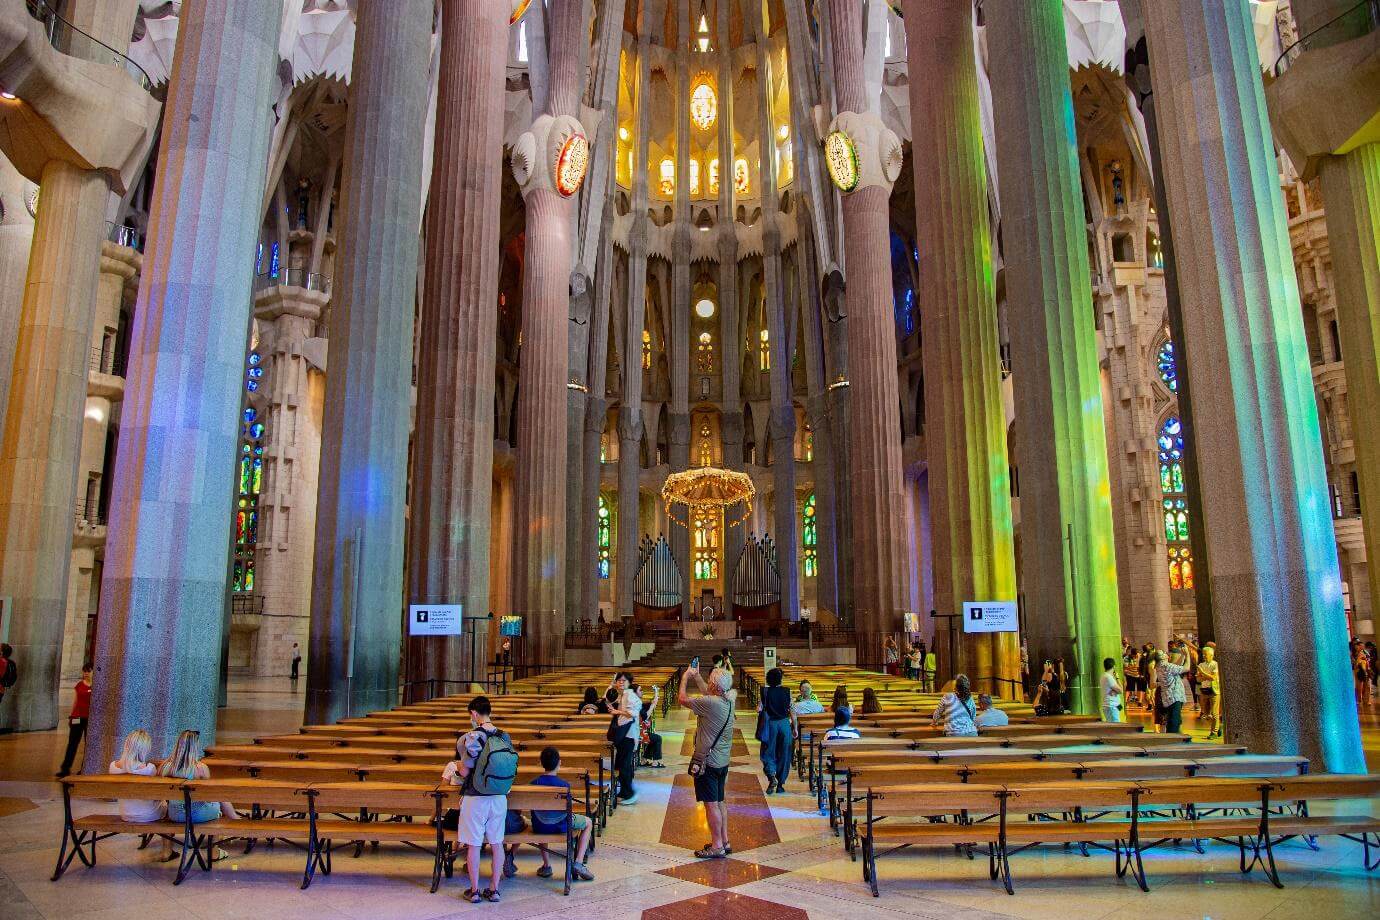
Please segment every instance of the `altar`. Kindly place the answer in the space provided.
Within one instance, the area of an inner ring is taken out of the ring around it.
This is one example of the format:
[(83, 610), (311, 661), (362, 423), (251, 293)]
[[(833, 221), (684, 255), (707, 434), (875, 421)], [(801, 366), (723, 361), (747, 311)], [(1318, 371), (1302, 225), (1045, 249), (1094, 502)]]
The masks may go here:
[(707, 630), (713, 629), (713, 640), (718, 641), (735, 640), (739, 638), (739, 623), (735, 621), (697, 621), (687, 620), (682, 622), (682, 637), (687, 640), (704, 640)]

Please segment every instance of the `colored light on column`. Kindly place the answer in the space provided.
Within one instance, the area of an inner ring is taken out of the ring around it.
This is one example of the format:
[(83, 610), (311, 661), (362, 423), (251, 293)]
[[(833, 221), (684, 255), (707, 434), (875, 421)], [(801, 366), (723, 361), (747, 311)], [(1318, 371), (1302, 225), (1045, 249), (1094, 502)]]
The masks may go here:
[(860, 164), (856, 145), (851, 137), (844, 131), (835, 131), (827, 136), (824, 143), (827, 167), (832, 181), (844, 193), (851, 192), (858, 187), (861, 177)]
[(556, 167), (556, 182), (558, 191), (565, 197), (571, 197), (579, 190), (587, 171), (589, 156), (589, 145), (587, 137), (581, 133), (574, 133), (566, 140), (558, 156)]
[(532, 0), (513, 0), (512, 13), (510, 19), (510, 25), (515, 24), (523, 17), (530, 6)]

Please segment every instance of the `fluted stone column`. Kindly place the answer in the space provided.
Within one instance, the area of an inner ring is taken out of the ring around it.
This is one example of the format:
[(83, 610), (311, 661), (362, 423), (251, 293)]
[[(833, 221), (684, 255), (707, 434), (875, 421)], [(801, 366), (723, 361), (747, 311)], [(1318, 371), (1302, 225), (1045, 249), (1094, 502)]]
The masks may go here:
[[(401, 641), (399, 606), (402, 595), (414, 312), (422, 196), (422, 142), (428, 107), (427, 63), (430, 53), (434, 4), (431, 0), (401, 0), (388, 4), (365, 4), (358, 11), (338, 228), (339, 240), (329, 329), (330, 351), (318, 494), (307, 683), (306, 721), (316, 724), (395, 704)], [(466, 615), (482, 612), (466, 605)]]
[(546, 110), (531, 126), (533, 160), (515, 167), (526, 205), (526, 248), (523, 261), (522, 344), (519, 366), (515, 523), (518, 535), (513, 569), (517, 611), (526, 617), (527, 662), (545, 666), (559, 664), (564, 648), (566, 595), (567, 439), (568, 325), (573, 247), (574, 203), (556, 185), (554, 156), (564, 138), (584, 131), (577, 118), (580, 87), (578, 42), (587, 41), (580, 0), (552, 0), (549, 7), (550, 87)]
[(1032, 666), (1041, 658), (1064, 658), (1070, 674), (1071, 702), (1077, 712), (1096, 713), (1102, 659), (1120, 655), (1120, 623), (1104, 419), (1093, 315), (1082, 191), (1077, 163), (1062, 0), (989, 0), (986, 16), (992, 73), (1004, 249), (1012, 341), (1016, 412), (1023, 434), (1017, 446), (1022, 498), (1021, 582)]
[(266, 178), (281, 0), (235, 0), (226, 3), (190, 2), (184, 5), (169, 88), (142, 282), (131, 335), (129, 375), (121, 422), (97, 637), (95, 693), (85, 761), (88, 772), (99, 772), (124, 734), (140, 726), (152, 733), (156, 750), (168, 751), (180, 729), (198, 729), (203, 743), (214, 742), (231, 518), (229, 503), (238, 445), (251, 286), (259, 215), (241, 204), (258, 199)]
[[(909, 68), (925, 77), (910, 82), (912, 120), (921, 127), (913, 137), (917, 242), (920, 259), (919, 310), (922, 324), (925, 429), (930, 522), (933, 543), (934, 609), (959, 614), (965, 601), (1016, 601), (1016, 578), (1005, 409), (1003, 405), (987, 183), (974, 51), (973, 16), (971, 0), (911, 0), (905, 5)], [(1010, 696), (1020, 678), (1019, 643), (1015, 634), (962, 635), (956, 644), (960, 658), (944, 669), (947, 674), (965, 673), (980, 686)], [(948, 656), (947, 643), (938, 643), (941, 654)]]
[(1317, 414), (1286, 220), (1265, 106), (1251, 19), (1241, 0), (1158, 0), (1143, 7), (1163, 154), (1164, 174), (1185, 314), (1182, 364), (1193, 387), (1209, 567), (1205, 574), (1212, 585), (1229, 741), (1258, 749), (1308, 756), (1316, 769), (1355, 773), (1365, 771), (1349, 669), (1336, 548), (1332, 528)]
[(900, 144), (871, 109), (863, 72), (862, 8), (855, 0), (830, 0), (826, 6), (832, 22), (831, 37), (838, 114), (834, 127), (848, 131), (857, 145), (863, 176), (857, 189), (844, 196), (842, 203), (847, 280), (848, 346), (850, 377), (848, 436), (853, 548), (853, 607), (860, 664), (880, 664), (884, 637), (901, 629), (901, 613), (907, 604), (909, 568), (905, 560), (905, 501), (898, 412), (899, 402), (890, 259), (888, 202), (892, 183), (899, 172)]
[[(426, 245), (421, 321), (409, 539), (408, 602), (413, 603), (462, 603), (466, 617), (484, 616), (490, 608), (490, 539), (493, 466), (495, 361), (497, 317), (503, 92), (508, 11), (488, 0), (444, 0), (442, 7), (441, 65), (436, 107), (435, 150), (425, 231)], [(470, 637), (418, 638), (407, 641), (407, 679), (482, 679), (487, 658), (488, 626), (477, 623), (474, 662), (470, 662)]]
[(0, 228), (0, 430), (3, 430), (4, 419), (8, 406), (8, 397), (30, 253), (35, 227), (34, 219), (22, 203), (31, 185), (5, 157), (0, 156), (0, 192), (4, 201), (12, 203), (5, 210)]

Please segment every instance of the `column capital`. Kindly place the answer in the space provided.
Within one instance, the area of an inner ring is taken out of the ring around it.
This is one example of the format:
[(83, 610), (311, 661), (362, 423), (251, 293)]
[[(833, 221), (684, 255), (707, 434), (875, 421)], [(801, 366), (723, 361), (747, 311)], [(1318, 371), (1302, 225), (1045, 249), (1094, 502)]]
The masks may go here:
[(846, 195), (871, 186), (881, 186), (889, 194), (902, 169), (904, 157), (902, 143), (896, 133), (886, 126), (878, 114), (844, 111), (836, 115), (824, 140), (826, 165), (833, 183)]
[(512, 171), (524, 197), (539, 189), (553, 191), (565, 198), (573, 198), (582, 184), (589, 165), (590, 144), (586, 133), (579, 119), (568, 115), (542, 115), (535, 120), (529, 130), (519, 137), (512, 151)]

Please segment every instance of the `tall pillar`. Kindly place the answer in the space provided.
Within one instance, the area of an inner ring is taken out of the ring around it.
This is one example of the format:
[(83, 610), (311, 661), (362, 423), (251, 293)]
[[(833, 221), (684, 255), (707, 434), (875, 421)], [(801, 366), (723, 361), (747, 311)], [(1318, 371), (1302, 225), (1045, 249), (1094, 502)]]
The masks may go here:
[[(934, 585), (934, 610), (957, 613), (965, 601), (1016, 601), (1016, 576), (1005, 409), (1003, 404), (987, 182), (975, 62), (972, 3), (967, 0), (910, 0), (905, 18), (909, 67), (926, 78), (910, 82), (912, 119), (925, 128), (913, 137), (917, 247), (920, 255), (918, 305), (922, 324), (925, 430)], [(1014, 633), (962, 635), (957, 644), (958, 661), (946, 663), (945, 673), (966, 673), (979, 686), (1010, 697), (1020, 678), (1019, 643)]]
[(889, 195), (901, 166), (900, 141), (882, 123), (868, 94), (863, 71), (862, 7), (854, 0), (831, 0), (825, 5), (832, 23), (831, 36), (838, 113), (831, 130), (845, 132), (856, 146), (861, 175), (854, 190), (845, 195), (842, 203), (846, 260), (849, 368), (848, 433), (853, 552), (852, 565), (854, 623), (857, 634), (859, 664), (880, 665), (884, 637), (901, 630), (900, 616), (909, 595), (905, 545), (904, 478), (901, 456), (898, 389), (889, 239)]
[[(422, 144), (428, 105), (427, 63), (430, 53), (434, 3), (429, 0), (402, 0), (387, 5), (365, 4), (358, 12), (342, 181), (339, 237), (329, 329), (330, 352), (317, 505), (307, 684), (306, 721), (315, 724), (388, 707), (395, 702), (401, 641), (399, 604), (402, 596), (414, 313), (422, 197)], [(466, 616), (481, 612), (466, 605)]]
[[(1193, 387), (1209, 566), (1230, 741), (1263, 750), (1308, 756), (1317, 768), (1340, 773), (1365, 771), (1350, 675), (1337, 558), (1301, 309), (1250, 16), (1241, 0), (1160, 0), (1143, 6), (1163, 153), (1164, 174), (1185, 311), (1182, 364)], [(1276, 689), (1287, 680), (1288, 694)]]
[[(420, 339), (432, 345), (419, 351), (409, 539), (408, 603), (461, 603), (466, 617), (484, 616), (490, 609), (490, 565), (498, 279), (503, 93), (508, 11), (489, 0), (443, 0), (440, 72), (436, 106), (435, 147), (425, 230), (426, 245)], [(473, 662), (468, 637), (419, 637), (407, 641), (407, 679), (482, 679), (487, 658), (487, 628), (477, 623)]]
[(1026, 624), (1033, 669), (1041, 658), (1063, 658), (1070, 673), (1071, 704), (1078, 713), (1097, 713), (1102, 659), (1120, 656), (1120, 625), (1104, 419), (1094, 325), (1082, 190), (1077, 163), (1062, 0), (990, 0), (986, 10), (993, 85), (1005, 261), (1012, 340), (1016, 409), (1022, 432), (1017, 448), (1022, 498), (1021, 586), (1026, 602)]
[[(690, 190), (690, 115), (688, 103), (691, 83), (690, 44), (693, 40), (690, 3), (678, 4), (678, 26), (675, 49), (676, 82), (674, 135), (676, 180), (673, 207), (670, 297), (666, 298), (669, 335), (667, 345), (670, 375), (669, 430), (668, 434), (670, 469), (673, 474), (690, 468), (692, 428), (689, 412), (690, 359), (694, 346), (690, 332), (691, 289), (690, 272), (691, 223)], [(688, 616), (694, 592), (698, 591), (691, 562), (691, 522), (687, 515), (686, 526), (672, 525), (669, 529), (670, 542), (675, 560), (686, 581), (681, 604), (681, 618)], [(703, 181), (707, 182), (707, 163)]]
[(522, 346), (519, 362), (516, 515), (517, 539), (514, 574), (518, 611), (526, 617), (527, 662), (542, 666), (558, 665), (564, 648), (566, 595), (567, 435), (568, 330), (573, 256), (574, 188), (561, 188), (556, 155), (571, 138), (586, 136), (578, 118), (581, 77), (578, 44), (586, 41), (581, 0), (551, 0), (548, 13), (550, 89), (545, 110), (518, 143), (513, 167), (526, 204), (526, 248), (523, 261)]
[(31, 185), (14, 167), (7, 157), (0, 156), (0, 196), (11, 205), (6, 210), (0, 229), (0, 430), (3, 430), (4, 414), (7, 410), (12, 368), (25, 288), (25, 281), (35, 226), (34, 219), (22, 204)]
[[(644, 433), (642, 398), (643, 371), (641, 363), (641, 346), (646, 317), (649, 130), (651, 115), (649, 100), (651, 74), (650, 63), (651, 45), (648, 30), (656, 24), (644, 21), (637, 47), (637, 78), (635, 96), (637, 116), (633, 143), (634, 157), (631, 230), (629, 235), (627, 297), (623, 340), (625, 353), (622, 363), (621, 401), (618, 426), (620, 445), (618, 469), (618, 506), (616, 579), (617, 613), (623, 619), (634, 615), (634, 587), (641, 534), (640, 509), (641, 446)], [(683, 583), (688, 589), (690, 572), (682, 572)]]
[(240, 431), (239, 415), (259, 213), (240, 204), (259, 199), (266, 176), (282, 0), (238, 0), (228, 3), (185, 3), (168, 94), (142, 283), (132, 327), (129, 376), (116, 461), (97, 640), (95, 692), (86, 757), (87, 771), (99, 772), (125, 733), (141, 726), (152, 733), (156, 750), (169, 750), (180, 729), (198, 729), (205, 744), (214, 741), (231, 517), (228, 509)]
[[(720, 178), (717, 199), (716, 241), (718, 256), (717, 290), (719, 314), (719, 337), (723, 412), (720, 422), (724, 468), (740, 472), (744, 470), (745, 421), (741, 386), (743, 337), (738, 293), (739, 259), (735, 213), (734, 151), (734, 93), (723, 89), (733, 87), (736, 73), (731, 46), (731, 4), (721, 3), (716, 6), (715, 37), (718, 65), (719, 101), (716, 134)], [(726, 509), (723, 548), (723, 569), (726, 600), (723, 610), (731, 612), (733, 600), (733, 576), (744, 547), (747, 529), (742, 521), (744, 505), (738, 504)]]

